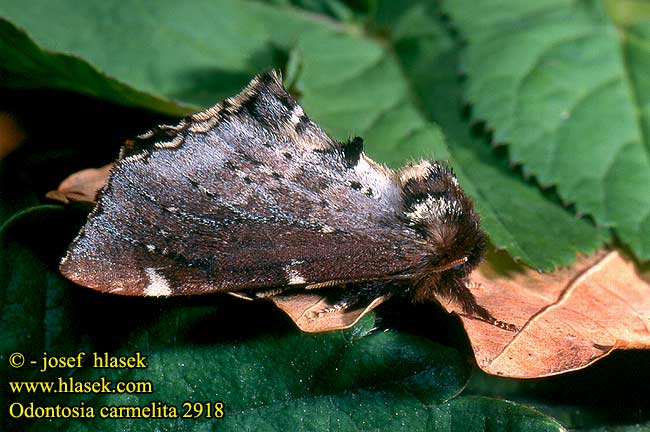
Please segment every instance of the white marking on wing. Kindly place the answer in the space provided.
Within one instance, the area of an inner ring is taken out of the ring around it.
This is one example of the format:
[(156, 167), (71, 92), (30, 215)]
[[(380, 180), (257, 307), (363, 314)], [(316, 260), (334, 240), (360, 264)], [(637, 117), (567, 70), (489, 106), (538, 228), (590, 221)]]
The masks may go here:
[(297, 125), (304, 114), (304, 113), (303, 109), (299, 106), (298, 105), (292, 110), (291, 115), (290, 122), (293, 126)]
[(148, 268), (144, 270), (149, 279), (149, 285), (145, 289), (145, 295), (158, 297), (163, 296), (169, 296), (172, 292), (168, 282), (165, 277), (161, 275), (157, 272), (155, 268)]
[(362, 153), (357, 164), (354, 168), (355, 174), (366, 191), (369, 189), (372, 191), (372, 197), (377, 200), (385, 202), (388, 208), (393, 208), (397, 209), (401, 200), (399, 189), (393, 172), (387, 168), (371, 160)]
[(304, 263), (304, 260), (292, 260), (289, 265), (285, 266), (284, 270), (286, 274), (289, 285), (294, 285), (307, 283), (306, 282), (305, 278), (295, 269), (292, 267)]

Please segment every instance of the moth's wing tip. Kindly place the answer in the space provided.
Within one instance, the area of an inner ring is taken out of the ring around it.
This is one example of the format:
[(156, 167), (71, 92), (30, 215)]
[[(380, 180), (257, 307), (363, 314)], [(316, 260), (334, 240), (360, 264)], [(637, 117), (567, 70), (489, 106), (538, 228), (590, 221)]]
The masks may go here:
[(60, 272), (64, 277), (73, 282), (79, 285), (86, 286), (84, 282), (84, 271), (81, 271), (80, 267), (74, 253), (74, 244), (68, 250), (66, 254), (61, 260), (58, 267)]
[(68, 280), (80, 286), (92, 289), (99, 292), (129, 296), (168, 296), (165, 291), (160, 290), (151, 294), (147, 292), (141, 280), (135, 277), (131, 280), (123, 280), (107, 276), (113, 274), (112, 272), (102, 268), (80, 257), (75, 253), (72, 247), (59, 264), (59, 271)]
[(305, 332), (312, 333), (346, 329), (352, 327), (369, 312), (388, 299), (388, 296), (379, 296), (368, 303), (352, 309), (346, 308), (333, 308), (333, 310), (326, 310), (337, 304), (334, 302), (328, 301), (326, 297), (315, 293), (299, 293), (297, 294), (281, 295), (270, 298), (278, 307), (287, 314), (300, 330)]

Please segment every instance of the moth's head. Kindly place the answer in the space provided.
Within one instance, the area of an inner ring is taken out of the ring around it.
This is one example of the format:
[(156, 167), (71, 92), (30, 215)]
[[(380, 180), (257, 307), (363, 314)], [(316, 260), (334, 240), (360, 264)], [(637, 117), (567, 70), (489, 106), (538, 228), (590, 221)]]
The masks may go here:
[[(452, 171), (441, 163), (425, 161), (405, 166), (399, 173), (403, 194), (403, 214), (408, 224), (423, 235), (426, 253), (421, 264), (428, 280), (441, 281), (446, 278), (450, 282), (463, 280), (482, 260), (485, 249), (486, 238), (480, 227), (479, 217), (475, 210), (469, 197), (464, 193)], [(419, 296), (425, 296), (422, 292)]]

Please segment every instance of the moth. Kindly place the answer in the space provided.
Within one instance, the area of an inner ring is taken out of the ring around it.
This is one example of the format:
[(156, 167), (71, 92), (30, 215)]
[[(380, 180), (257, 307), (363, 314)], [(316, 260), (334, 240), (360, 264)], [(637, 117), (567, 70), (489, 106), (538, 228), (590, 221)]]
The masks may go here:
[(395, 172), (366, 157), (360, 137), (338, 143), (317, 126), (283, 87), (280, 74), (273, 71), (256, 76), (241, 93), (206, 110), (186, 118), (175, 126), (161, 125), (125, 143), (94, 208), (60, 265), (61, 272), (73, 282), (99, 291), (134, 296), (172, 296), (224, 292), (249, 299), (270, 298), (305, 331), (321, 331), (351, 326), (368, 310), (390, 297), (408, 297), (417, 302), (443, 300), (458, 302), (466, 314), (497, 325), (503, 325), (475, 301), (468, 276), (483, 258), (487, 238), (480, 228), (479, 217), (450, 168), (434, 160), (409, 164)]

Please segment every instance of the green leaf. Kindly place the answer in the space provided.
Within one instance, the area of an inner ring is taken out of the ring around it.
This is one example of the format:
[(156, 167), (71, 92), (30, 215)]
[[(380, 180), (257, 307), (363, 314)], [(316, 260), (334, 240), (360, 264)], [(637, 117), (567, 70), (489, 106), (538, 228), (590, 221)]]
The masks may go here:
[[(375, 392), (371, 395), (364, 391), (342, 395), (336, 398), (322, 396), (308, 405), (301, 401), (266, 407), (258, 412), (235, 415), (224, 422), (224, 426), (231, 427), (235, 430), (267, 430), (287, 429), (299, 431), (336, 430), (420, 430), (435, 431), (452, 430), (475, 431), (562, 431), (561, 425), (535, 410), (511, 403), (485, 398), (461, 397), (442, 405), (437, 406), (423, 403), (409, 394), (399, 394), (384, 392)], [(282, 416), (280, 421), (261, 429), (255, 420), (255, 416), (275, 419)], [(300, 422), (295, 422), (295, 418), (300, 418)]]
[(452, 423), (451, 430), (468, 430), (485, 431), (489, 430), (508, 431), (519, 431), (564, 430), (560, 424), (537, 411), (511, 402), (500, 401), (488, 398), (464, 396), (466, 397), (457, 398), (447, 403), (445, 408), (450, 414), (463, 413), (462, 417), (458, 415), (453, 416), (462, 421)]
[(638, 367), (650, 361), (650, 351), (621, 351), (583, 370), (547, 379), (526, 380), (518, 379), (509, 379), (488, 375), (478, 371), (473, 374), (463, 394), (505, 398), (512, 401), (523, 402), (555, 418), (570, 430), (626, 430), (624, 427), (617, 429), (615, 425), (628, 425), (629, 430), (643, 430), (649, 426), (647, 409), (650, 399), (640, 391), (644, 383), (650, 379), (650, 370)]
[(473, 196), (481, 216), (482, 225), (490, 235), (491, 240), (497, 247), (507, 249), (512, 256), (534, 266), (548, 268), (572, 262), (577, 251), (588, 253), (600, 247), (607, 237), (605, 233), (594, 228), (588, 221), (578, 218), (538, 190), (534, 184), (527, 184), (500, 158), (489, 148), (483, 136), (471, 132), (471, 127), (463, 117), (461, 99), (462, 86), (457, 77), (458, 51), (456, 44), (448, 37), (436, 19), (436, 10), (417, 5), (405, 13), (391, 26), (404, 31), (395, 33), (393, 42), (397, 54), (418, 97), (419, 105), (441, 128), (448, 142), (456, 171), (466, 191)]
[(459, 0), (445, 3), (446, 10), (468, 43), (463, 59), (468, 77), (466, 97), (473, 105), (474, 117), (486, 120), (494, 132), (494, 142), (509, 144), (511, 161), (523, 164), (524, 173), (535, 175), (543, 185), (556, 185), (559, 194), (566, 202), (574, 202), (578, 212), (592, 215), (599, 224), (614, 227), (617, 234), (642, 259), (650, 259), (650, 151), (648, 98), (650, 94), (650, 82), (647, 78), (647, 67), (650, 63), (650, 12), (639, 2), (596, 2), (576, 2), (565, 0), (480, 2)]
[[(120, 3), (90, 1), (79, 4), (69, 1), (41, 1), (26, 8), (18, 1), (5, 1), (0, 6), (0, 54), (5, 60), (0, 68), (4, 85), (15, 87), (46, 87), (76, 91), (124, 104), (140, 106), (170, 114), (183, 115), (211, 105), (238, 92), (253, 75), (278, 64), (278, 60), (298, 35), (312, 30), (315, 20), (252, 3), (204, 0), (185, 5), (172, 0), (156, 1), (143, 0), (125, 7)], [(242, 29), (255, 33), (256, 37), (242, 37)]]
[(367, 145), (367, 151), (371, 157), (397, 168), (409, 160), (415, 160), (419, 158), (448, 159), (449, 153), (439, 128), (428, 120), (418, 108), (412, 95), (408, 79), (402, 72), (398, 61), (385, 46), (369, 38), (362, 38), (352, 33), (327, 32), (320, 34), (305, 35), (300, 38), (298, 47), (301, 51), (303, 62), (300, 78), (297, 87), (302, 95), (301, 102), (307, 112), (337, 138), (343, 140), (355, 135), (362, 136)]
[[(56, 52), (56, 47), (49, 47), (45, 44), (45, 50), (35, 44), (26, 33), (0, 16), (0, 56), (3, 60), (0, 70), (0, 76), (3, 86), (21, 88), (50, 88), (75, 91), (114, 102), (130, 105), (141, 106), (174, 115), (182, 115), (197, 111), (195, 107), (177, 103), (157, 94), (148, 94), (108, 76), (102, 71), (74, 54), (65, 54)], [(48, 40), (55, 41), (56, 34), (43, 36)], [(74, 33), (62, 28), (61, 34), (73, 35)], [(18, 2), (5, 4), (3, 6), (19, 6)], [(0, 15), (4, 12), (0, 4)], [(52, 29), (51, 25), (42, 27)], [(46, 14), (39, 17), (45, 18)]]

